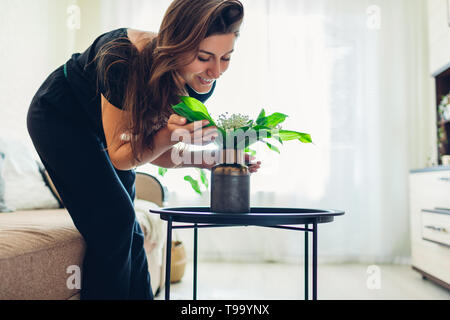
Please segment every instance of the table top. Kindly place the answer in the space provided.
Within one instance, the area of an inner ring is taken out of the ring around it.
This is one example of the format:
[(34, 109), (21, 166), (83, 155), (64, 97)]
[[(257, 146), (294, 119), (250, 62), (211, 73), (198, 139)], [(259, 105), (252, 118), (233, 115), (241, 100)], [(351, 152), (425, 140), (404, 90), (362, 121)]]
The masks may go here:
[(178, 208), (172, 208), (150, 209), (151, 213), (160, 215), (161, 219), (168, 221), (170, 218), (174, 222), (207, 223), (216, 224), (239, 225), (272, 226), (291, 224), (301, 224), (324, 223), (332, 222), (335, 216), (339, 216), (344, 215), (345, 211), (335, 210), (312, 209), (302, 208), (257, 207), (251, 208), (250, 213), (218, 213), (210, 212), (210, 207), (182, 207)]

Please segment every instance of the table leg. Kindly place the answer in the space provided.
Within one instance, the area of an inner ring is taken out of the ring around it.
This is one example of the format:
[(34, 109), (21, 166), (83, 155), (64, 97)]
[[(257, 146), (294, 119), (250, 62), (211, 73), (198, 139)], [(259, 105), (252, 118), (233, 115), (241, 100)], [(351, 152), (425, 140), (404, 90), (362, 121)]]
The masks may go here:
[(166, 256), (166, 269), (165, 290), (165, 300), (170, 300), (170, 286), (171, 264), (171, 260), (172, 238), (172, 217), (169, 217), (167, 223), (167, 235)]
[[(308, 300), (309, 282), (309, 276), (308, 272), (309, 262), (309, 242), (308, 244), (309, 236), (309, 231), (305, 231), (305, 239), (304, 243), (305, 245), (304, 252), (305, 256), (304, 263), (305, 276), (304, 280), (305, 294), (305, 300)], [(308, 229), (309, 227), (308, 223), (306, 226), (305, 224), (305, 229)]]
[(312, 260), (313, 266), (313, 294), (313, 300), (317, 300), (317, 232), (318, 232), (317, 228), (317, 224), (315, 221), (313, 224), (313, 262)]
[(194, 253), (193, 278), (193, 300), (197, 300), (197, 262), (198, 242), (198, 227), (196, 223), (194, 226)]

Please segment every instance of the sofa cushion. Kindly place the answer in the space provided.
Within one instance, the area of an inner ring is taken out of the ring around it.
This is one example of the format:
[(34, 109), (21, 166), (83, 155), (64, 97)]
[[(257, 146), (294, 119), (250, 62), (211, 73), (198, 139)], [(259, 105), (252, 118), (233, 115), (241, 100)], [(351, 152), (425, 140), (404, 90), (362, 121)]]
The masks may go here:
[(0, 213), (0, 299), (67, 299), (77, 294), (79, 290), (68, 288), (67, 283), (73, 272), (68, 273), (68, 267), (73, 266), (82, 266), (85, 247), (84, 240), (75, 227), (67, 211), (61, 209), (55, 210), (24, 211), (11, 213)]
[[(83, 238), (75, 227), (69, 214), (65, 209), (51, 209), (47, 210), (40, 210), (20, 211), (0, 214), (0, 300), (13, 299), (27, 299), (61, 300), (76, 297), (80, 290), (72, 288), (75, 283), (73, 266), (82, 268), (85, 249), (85, 243)], [(151, 282), (154, 293), (162, 286), (163, 272), (163, 256), (165, 240), (165, 224), (147, 211), (156, 206), (148, 201), (136, 200), (136, 216), (143, 230), (145, 237), (144, 245), (147, 255), (151, 277)]]
[(6, 207), (6, 205), (4, 199), (5, 187), (5, 183), (3, 177), (3, 165), (5, 156), (4, 153), (0, 152), (0, 213), (3, 212), (11, 212), (12, 210)]
[(32, 148), (21, 141), (8, 138), (0, 137), (0, 151), (5, 155), (3, 171), (3, 177), (5, 185), (4, 199), (6, 206), (13, 210), (17, 211), (37, 209), (46, 209), (50, 208), (55, 209), (60, 207), (59, 203), (45, 183), (43, 177), (39, 171), (39, 167), (33, 152)]

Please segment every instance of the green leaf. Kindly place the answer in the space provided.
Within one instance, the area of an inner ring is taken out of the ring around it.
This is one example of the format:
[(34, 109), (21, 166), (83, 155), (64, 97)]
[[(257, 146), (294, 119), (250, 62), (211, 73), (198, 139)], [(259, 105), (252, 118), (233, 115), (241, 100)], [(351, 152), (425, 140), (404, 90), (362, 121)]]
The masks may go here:
[(280, 130), (278, 134), (279, 134), (279, 136), (283, 141), (298, 140), (302, 142), (303, 143), (312, 143), (312, 140), (310, 135), (305, 133), (302, 133), (294, 131), (284, 130)]
[(284, 114), (280, 113), (275, 113), (271, 115), (261, 119), (260, 120), (257, 124), (260, 125), (266, 126), (271, 128), (275, 128), (278, 125), (284, 122), (288, 116)]
[(245, 132), (246, 132), (253, 128), (253, 124), (254, 124), (253, 120), (251, 120), (244, 126), (239, 128), (235, 128), (234, 131), (241, 130)]
[(205, 106), (198, 100), (194, 98), (190, 97), (179, 97), (183, 102), (171, 107), (175, 112), (181, 116), (187, 118), (188, 122), (192, 122), (204, 120), (207, 120), (211, 123), (206, 127), (211, 126), (216, 126), (215, 122), (209, 114)]
[(265, 117), (265, 111), (266, 110), (262, 109), (256, 121), (257, 124), (261, 124), (263, 120)]
[(194, 190), (196, 192), (201, 195), (203, 194), (200, 188), (198, 181), (193, 178), (190, 176), (185, 176), (184, 179), (185, 181), (189, 182), (191, 186)]
[(275, 146), (266, 141), (262, 140), (262, 142), (266, 144), (269, 148), (270, 149), (273, 151), (274, 151), (280, 154), (280, 150)]
[(159, 175), (163, 177), (164, 177), (168, 170), (168, 169), (160, 167), (159, 166), (158, 171)]
[[(212, 125), (216, 125), (214, 121), (210, 115), (205, 105), (200, 101), (194, 98), (187, 96), (183, 96), (185, 97), (180, 97), (181, 99), (188, 108), (198, 116), (202, 115), (205, 119), (209, 120)], [(204, 119), (200, 119), (198, 120), (202, 120)]]
[(272, 137), (271, 132), (272, 129), (262, 126), (255, 126), (255, 127), (251, 129), (256, 133), (254, 134), (249, 134), (238, 140), (236, 145), (241, 146), (241, 148), (247, 148), (251, 145), (257, 142), (266, 138), (270, 138)]
[(279, 143), (280, 142), (281, 145), (283, 145), (283, 141), (279, 135), (277, 134), (272, 134), (272, 138), (276, 139)]
[(271, 131), (273, 129), (269, 127), (264, 125), (257, 125), (253, 127), (252, 130), (258, 131), (263, 130)]
[(209, 186), (209, 181), (206, 173), (205, 170), (201, 169), (198, 169), (200, 176), (201, 181), (204, 186), (205, 186), (207, 190)]

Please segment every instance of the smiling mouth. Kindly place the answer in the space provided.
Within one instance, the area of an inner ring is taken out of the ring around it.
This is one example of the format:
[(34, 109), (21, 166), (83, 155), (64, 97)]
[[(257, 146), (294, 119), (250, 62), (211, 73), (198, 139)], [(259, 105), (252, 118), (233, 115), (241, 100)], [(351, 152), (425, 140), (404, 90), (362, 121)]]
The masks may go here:
[(201, 83), (201, 84), (206, 85), (210, 85), (216, 80), (214, 79), (207, 79), (200, 76), (198, 77)]

